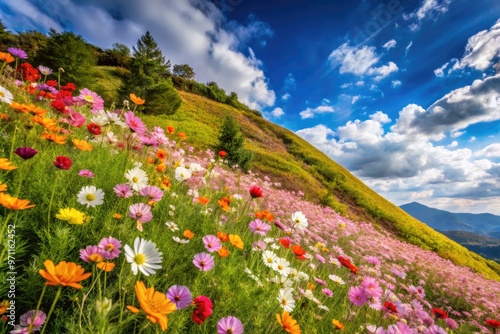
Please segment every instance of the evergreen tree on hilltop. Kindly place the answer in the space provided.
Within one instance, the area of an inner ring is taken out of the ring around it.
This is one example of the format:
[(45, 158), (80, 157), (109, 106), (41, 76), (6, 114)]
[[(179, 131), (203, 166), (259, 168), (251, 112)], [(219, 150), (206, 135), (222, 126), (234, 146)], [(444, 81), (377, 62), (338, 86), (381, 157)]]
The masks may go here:
[(228, 114), (225, 119), (220, 131), (216, 148), (217, 151), (225, 151), (228, 155), (224, 158), (228, 165), (232, 166), (236, 165), (246, 172), (250, 169), (253, 157), (252, 153), (243, 148), (244, 138), (239, 125), (233, 117)]
[(130, 74), (126, 76), (120, 89), (120, 94), (124, 99), (128, 99), (130, 92), (146, 100), (145, 104), (138, 109), (147, 113), (160, 113), (173, 114), (180, 107), (181, 99), (174, 87), (170, 77), (170, 61), (166, 61), (159, 47), (148, 30), (138, 41), (136, 47), (133, 47), (133, 55), (128, 64)]

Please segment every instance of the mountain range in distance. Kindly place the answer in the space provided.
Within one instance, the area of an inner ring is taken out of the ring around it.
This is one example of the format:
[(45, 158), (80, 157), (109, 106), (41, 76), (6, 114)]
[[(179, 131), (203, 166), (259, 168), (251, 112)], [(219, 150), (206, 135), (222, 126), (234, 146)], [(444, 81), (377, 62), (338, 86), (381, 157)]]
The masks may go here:
[(425, 206), (417, 202), (413, 202), (399, 206), (407, 213), (470, 250), (481, 255), (486, 258), (494, 260), (500, 264), (500, 216), (487, 213), (476, 214), (466, 213), (454, 213)]

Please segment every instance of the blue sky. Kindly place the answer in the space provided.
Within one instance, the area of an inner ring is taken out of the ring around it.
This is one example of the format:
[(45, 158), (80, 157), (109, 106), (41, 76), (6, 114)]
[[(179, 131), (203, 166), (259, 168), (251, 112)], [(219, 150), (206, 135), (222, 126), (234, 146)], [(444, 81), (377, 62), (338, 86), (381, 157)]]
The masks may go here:
[(35, 29), (46, 31), (51, 27), (59, 31), (71, 30), (82, 35), (87, 41), (107, 49), (116, 41), (131, 46), (149, 29), (168, 59), (174, 64), (189, 63), (201, 82), (215, 81), (227, 91), (236, 91), (243, 102), (262, 111), (266, 118), (297, 133), (356, 175), (372, 188), (397, 205), (413, 201), (455, 212), (483, 212), (500, 213), (500, 2), (496, 0), (314, 0), (265, 1), (261, 0), (172, 0), (168, 1), (98, 0), (0, 0), (0, 18), (9, 29), (16, 31)]

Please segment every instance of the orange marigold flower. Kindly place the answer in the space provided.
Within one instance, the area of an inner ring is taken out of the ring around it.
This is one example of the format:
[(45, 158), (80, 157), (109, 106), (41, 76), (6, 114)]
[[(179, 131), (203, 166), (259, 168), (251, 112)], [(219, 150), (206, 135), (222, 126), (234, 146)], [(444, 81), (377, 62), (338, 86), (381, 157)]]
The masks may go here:
[[(158, 323), (163, 331), (167, 330), (168, 323), (168, 319), (166, 315), (171, 313), (177, 309), (175, 304), (170, 301), (166, 296), (166, 294), (156, 291), (155, 291), (154, 287), (146, 288), (144, 282), (138, 281), (135, 285), (135, 289), (137, 298), (143, 311), (146, 313), (147, 319), (154, 323)], [(134, 313), (138, 313), (141, 311), (137, 308), (132, 306), (127, 306), (127, 309)]]
[(167, 152), (161, 149), (158, 149), (156, 152), (156, 156), (157, 158), (162, 160), (166, 158), (167, 156)]
[(16, 60), (15, 59), (10, 53), (3, 52), (0, 52), (0, 61), (2, 61), (7, 64), (12, 62)]
[(194, 233), (188, 229), (189, 230), (185, 230), (183, 233), (183, 236), (186, 238), (191, 240), (194, 236)]
[(223, 242), (229, 241), (229, 238), (227, 234), (223, 232), (218, 231), (217, 233), (217, 237)]
[(17, 111), (24, 112), (22, 113), (27, 113), (29, 112), (28, 105), (15, 102), (12, 102), (9, 106), (13, 109)]
[(148, 159), (147, 157), (147, 162), (150, 164), (155, 164), (155, 159), (150, 157)]
[(298, 325), (296, 320), (291, 317), (288, 312), (284, 311), (281, 315), (276, 313), (276, 317), (278, 322), (283, 328), (286, 332), (293, 334), (301, 334), (300, 326)]
[(72, 287), (76, 289), (81, 289), (82, 287), (79, 282), (88, 278), (92, 273), (84, 273), (84, 269), (79, 265), (73, 262), (62, 261), (55, 266), (52, 260), (46, 260), (44, 263), (46, 270), (40, 269), (39, 274), (48, 281), (44, 285), (51, 286), (67, 286)]
[(166, 178), (162, 180), (160, 187), (165, 190), (170, 190), (171, 183), (170, 182), (168, 178)]
[(307, 282), (307, 289), (311, 291), (314, 291), (315, 287), (315, 285), (309, 282)]
[(6, 313), (8, 309), (10, 304), (9, 301), (10, 300), (3, 300), (0, 304), (0, 315)]
[(339, 330), (343, 330), (344, 329), (344, 325), (339, 321), (335, 319), (333, 319), (332, 322), (333, 326), (334, 324), (335, 329)]
[(0, 158), (0, 170), (13, 170), (19, 168), (17, 167), (12, 165), (12, 163), (6, 158)]
[(206, 205), (209, 203), (210, 199), (202, 196), (200, 196), (197, 198), (197, 202), (201, 204)]
[(0, 181), (0, 192), (3, 192), (7, 190), (7, 185), (3, 183)]
[(122, 215), (118, 213), (114, 213), (112, 217), (115, 219), (121, 219), (122, 217)]
[(267, 210), (265, 210), (261, 212), (256, 212), (255, 215), (256, 218), (263, 220), (265, 219), (266, 220), (269, 222), (273, 222), (274, 220), (274, 215)]
[(72, 141), (76, 148), (82, 151), (91, 151), (92, 149), (92, 145), (87, 142), (88, 141), (83, 140), (73, 139)]
[(244, 244), (240, 237), (240, 236), (234, 234), (230, 234), (229, 236), (229, 240), (233, 246), (237, 248), (242, 249), (244, 248)]
[(0, 205), (1, 205), (10, 210), (22, 210), (31, 208), (35, 206), (37, 206), (33, 204), (29, 205), (30, 201), (28, 200), (23, 200), (9, 195), (9, 194), (2, 192), (0, 192)]
[(66, 138), (65, 136), (54, 134), (56, 133), (48, 133), (44, 132), (43, 134), (42, 132), (42, 138), (53, 142), (57, 144), (61, 144), (61, 145), (65, 144)]
[(113, 270), (115, 266), (115, 264), (111, 262), (100, 262), (95, 266), (100, 269), (106, 272), (109, 272)]
[(141, 105), (145, 103), (145, 100), (140, 98), (141, 97), (137, 97), (135, 94), (131, 93), (130, 95), (130, 99), (133, 103), (137, 105)]
[(222, 198), (224, 199), (218, 200), (218, 203), (223, 211), (228, 212), (230, 211), (229, 203), (226, 198)]
[(178, 136), (182, 139), (183, 139), (183, 140), (187, 138), (186, 134), (183, 132), (178, 132)]
[(229, 252), (227, 248), (223, 246), (217, 251), (219, 255), (219, 256), (223, 258), (228, 257), (230, 253)]
[[(161, 163), (156, 166), (156, 171), (160, 173), (163, 173), (166, 169), (166, 165), (163, 163)], [(170, 187), (170, 183), (168, 181), (168, 188)]]
[(172, 126), (167, 126), (167, 131), (169, 134), (173, 134), (175, 132), (175, 128)]

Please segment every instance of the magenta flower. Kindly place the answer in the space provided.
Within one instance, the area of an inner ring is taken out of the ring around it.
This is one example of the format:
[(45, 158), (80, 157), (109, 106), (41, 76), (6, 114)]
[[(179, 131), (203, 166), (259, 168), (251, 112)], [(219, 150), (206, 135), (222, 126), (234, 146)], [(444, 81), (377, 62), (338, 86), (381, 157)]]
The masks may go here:
[(258, 241), (253, 243), (252, 245), (252, 249), (255, 250), (259, 250), (261, 251), (266, 249), (267, 248), (267, 244), (264, 241), (260, 240)]
[(225, 334), (229, 333), (234, 334), (239, 334), (243, 333), (244, 329), (242, 324), (240, 320), (237, 318), (233, 316), (230, 316), (220, 319), (217, 325), (217, 334)]
[(163, 191), (159, 188), (155, 186), (152, 186), (148, 185), (140, 190), (139, 194), (147, 198), (147, 200), (154, 201), (152, 202), (157, 202), (161, 200), (163, 196)]
[(413, 334), (416, 332), (412, 330), (412, 329), (402, 322), (399, 322), (395, 324), (389, 326), (386, 333), (389, 334)]
[(84, 262), (91, 263), (97, 263), (102, 262), (103, 258), (104, 258), (102, 248), (101, 250), (98, 246), (92, 245), (88, 246), (84, 249), (80, 249), (80, 257)]
[(34, 310), (32, 310), (20, 316), (20, 326), (28, 328), (31, 324), (32, 326), (32, 332), (40, 330), (42, 325), (44, 324), (46, 319), (46, 315), (43, 311), (39, 310), (38, 311)]
[(274, 223), (275, 226), (284, 231), (288, 230), (287, 229), (287, 227), (277, 219), (275, 219), (273, 223)]
[(381, 297), (383, 293), (383, 291), (376, 279), (371, 277), (365, 276), (361, 284), (361, 286), (370, 297), (377, 299)]
[(363, 306), (369, 300), (369, 296), (362, 287), (353, 287), (355, 286), (351, 287), (348, 293), (348, 297), (351, 303), (352, 303), (357, 306)]
[(333, 292), (329, 289), (328, 288), (324, 288), (323, 290), (322, 288), (322, 293), (326, 296), (330, 298), (331, 297), (333, 296)]
[(102, 251), (102, 255), (104, 259), (109, 260), (115, 259), (121, 252), (120, 248), (122, 243), (118, 240), (110, 236), (111, 237), (104, 238), (99, 242), (98, 247)]
[(147, 204), (141, 203), (137, 203), (129, 206), (128, 215), (132, 218), (136, 220), (140, 223), (145, 223), (149, 222), (152, 218), (151, 208)]
[(170, 301), (176, 305), (178, 311), (179, 310), (183, 309), (189, 306), (192, 302), (192, 295), (189, 290), (186, 286), (178, 285), (172, 285), (168, 290), (166, 294), (166, 296)]
[(94, 173), (89, 170), (85, 169), (86, 170), (80, 170), (78, 174), (79, 176), (88, 178), (92, 178), (94, 177)]
[(38, 151), (29, 147), (19, 147), (13, 152), (15, 153), (19, 156), (25, 160), (30, 159), (35, 156), (38, 152)]
[(70, 111), (69, 112), (66, 120), (69, 125), (79, 128), (86, 123), (86, 119), (85, 116), (80, 113), (76, 112), (69, 108), (65, 108)]
[(380, 266), (380, 261), (377, 257), (373, 256), (367, 256), (363, 259), (368, 263), (376, 266)]
[(139, 117), (135, 116), (133, 112), (129, 111), (124, 114), (125, 121), (131, 130), (137, 133), (141, 133), (145, 132), (146, 128), (145, 124), (142, 121)]
[(322, 263), (325, 263), (326, 261), (324, 257), (319, 254), (315, 254), (315, 258)]
[(446, 318), (445, 321), (446, 326), (452, 330), (454, 330), (458, 329), (459, 326), (456, 321), (450, 318)]
[(53, 70), (48, 67), (41, 65), (40, 65), (37, 67), (40, 72), (41, 73), (46, 76), (52, 74)]
[(271, 230), (271, 225), (268, 224), (259, 219), (255, 219), (249, 223), (249, 227), (253, 233), (264, 236)]
[(204, 252), (200, 252), (202, 253), (199, 253), (194, 256), (193, 263), (196, 267), (202, 271), (207, 271), (211, 270), (214, 266), (214, 258), (209, 254)]
[(76, 98), (81, 102), (83, 102), (91, 105), (92, 107), (92, 111), (98, 111), (103, 109), (104, 107), (104, 100), (96, 93), (86, 88), (84, 88), (80, 90), (80, 95)]
[(117, 184), (113, 189), (115, 193), (118, 197), (128, 198), (132, 196), (133, 195), (131, 187), (127, 184)]
[(222, 246), (220, 241), (216, 236), (212, 235), (207, 235), (202, 238), (204, 245), (207, 250), (207, 251), (211, 253), (219, 250)]
[(425, 329), (424, 333), (427, 334), (448, 334), (448, 332), (443, 328), (437, 325), (434, 324), (429, 327), (430, 328)]
[(408, 288), (411, 293), (415, 294), (421, 298), (423, 299), (426, 296), (425, 291), (421, 286), (416, 286), (410, 285)]
[(29, 58), (28, 57), (27, 53), (23, 50), (19, 48), (10, 47), (7, 49), (9, 53), (18, 58), (25, 59)]
[(319, 278), (315, 277), (314, 278), (315, 282), (321, 285), (326, 286), (327, 284), (327, 283)]

